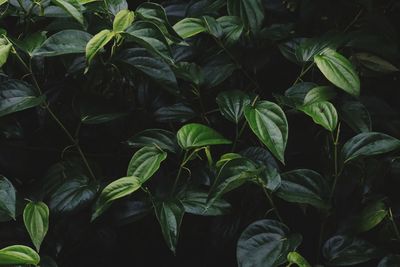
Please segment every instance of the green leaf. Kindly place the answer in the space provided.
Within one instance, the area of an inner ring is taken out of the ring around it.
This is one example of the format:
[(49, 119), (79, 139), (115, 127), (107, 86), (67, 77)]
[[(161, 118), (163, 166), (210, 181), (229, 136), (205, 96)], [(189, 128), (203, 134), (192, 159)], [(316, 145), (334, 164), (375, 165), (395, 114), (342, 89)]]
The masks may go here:
[(40, 251), (40, 247), (43, 240), (47, 233), (49, 224), (49, 209), (45, 203), (41, 202), (29, 202), (25, 207), (23, 214), (23, 218), (25, 226), (28, 232), (35, 247), (38, 252)]
[(304, 106), (299, 108), (299, 110), (300, 110), (312, 118), (315, 123), (320, 125), (322, 126), (329, 131), (332, 132), (336, 129), (338, 122), (338, 117), (337, 112), (334, 106), (330, 102), (326, 101), (321, 101), (319, 102), (315, 102)]
[(37, 97), (34, 92), (30, 85), (22, 81), (16, 80), (6, 80), (0, 83), (0, 117), (13, 113), (28, 109), (40, 105), (44, 101), (44, 97)]
[(119, 11), (123, 10), (128, 9), (128, 4), (126, 0), (105, 0), (106, 5), (105, 5), (110, 12), (115, 16)]
[(218, 105), (221, 113), (225, 118), (237, 124), (239, 123), (243, 116), (244, 110), (247, 105), (250, 105), (251, 101), (250, 96), (242, 91), (238, 90), (234, 90), (232, 91), (226, 91), (219, 93), (216, 99)]
[(135, 15), (133, 11), (128, 11), (130, 10), (126, 9), (118, 12), (115, 16), (113, 23), (113, 30), (115, 33), (119, 33), (125, 31), (133, 22), (135, 18)]
[(290, 105), (288, 106), (294, 107), (303, 106), (305, 102), (305, 98), (308, 93), (309, 92), (313, 89), (318, 87), (317, 84), (309, 82), (301, 82), (303, 83), (298, 83), (294, 85), (285, 91), (284, 95), (285, 99), (285, 104)]
[(287, 258), (288, 262), (294, 264), (298, 265), (300, 267), (311, 267), (311, 266), (304, 257), (299, 254), (300, 253), (294, 252), (290, 252), (289, 254), (288, 252)]
[(230, 212), (231, 208), (231, 205), (223, 199), (219, 199), (215, 201), (209, 206), (207, 204), (208, 195), (206, 192), (198, 191), (186, 191), (184, 197), (182, 200), (185, 210), (185, 212), (197, 215), (204, 216), (215, 216), (224, 215)]
[(354, 228), (357, 232), (358, 233), (369, 231), (383, 221), (386, 216), (387, 216), (388, 212), (386, 205), (380, 200), (381, 201), (376, 201), (368, 203), (369, 204), (365, 206), (360, 213), (355, 216)]
[(264, 19), (264, 9), (263, 5), (262, 0), (228, 0), (227, 3), (228, 14), (232, 16), (236, 16), (241, 18), (246, 28), (252, 32), (255, 33), (259, 32), (263, 23)]
[(311, 61), (314, 57), (322, 53), (327, 49), (335, 49), (342, 43), (347, 39), (343, 36), (336, 33), (327, 33), (320, 37), (310, 38), (305, 38), (301, 39), (298, 45), (295, 49), (295, 53), (296, 59), (300, 62), (306, 62)]
[(296, 203), (308, 204), (313, 206), (319, 209), (325, 209), (329, 207), (329, 203), (328, 199), (329, 193), (329, 188), (327, 183), (325, 179), (318, 173), (314, 171), (305, 169), (300, 169), (288, 172), (281, 175), (282, 180), (280, 186), (275, 193), (278, 197), (283, 199), (289, 202)]
[(94, 207), (94, 211), (92, 215), (91, 221), (95, 220), (98, 217), (116, 200), (129, 195), (137, 190), (141, 187), (141, 180), (137, 177), (131, 176), (129, 177), (124, 177), (114, 181), (105, 187), (102, 191)]
[(86, 53), (86, 58), (89, 66), (95, 56), (100, 50), (101, 49), (114, 38), (115, 33), (107, 29), (101, 31), (91, 38), (89, 42), (87, 43), (85, 51)]
[(12, 47), (12, 44), (7, 41), (6, 39), (2, 38), (0, 38), (0, 68), (6, 63), (10, 52)]
[(183, 123), (196, 117), (197, 115), (195, 111), (190, 107), (182, 103), (176, 103), (176, 104), (169, 106), (163, 106), (158, 109), (154, 112), (154, 116), (157, 122), (167, 123), (176, 122)]
[(167, 156), (167, 153), (158, 148), (154, 146), (145, 146), (136, 152), (133, 156), (128, 166), (127, 176), (133, 176), (138, 177), (140, 183), (144, 183), (146, 181), (159, 169), (161, 162), (165, 160)]
[(338, 87), (350, 94), (356, 96), (360, 95), (360, 82), (359, 78), (350, 61), (335, 51), (331, 49), (326, 49), (323, 53), (314, 57), (314, 61), (317, 65), (320, 70), (328, 80)]
[(10, 181), (6, 178), (5, 177), (0, 175), (0, 210), (5, 213), (9, 216), (15, 219), (16, 211), (16, 191), (14, 187)]
[(182, 62), (178, 62), (175, 67), (174, 70), (176, 74), (176, 76), (182, 79), (191, 83), (193, 83), (199, 86), (200, 85), (204, 82), (204, 77), (203, 72), (200, 66), (199, 67), (196, 63)]
[(157, 25), (151, 22), (145, 21), (138, 21), (126, 29), (126, 33), (129, 39), (137, 43), (148, 50), (151, 54), (162, 57), (167, 63), (173, 64), (173, 62), (170, 47), (164, 35), (161, 30), (157, 26)]
[(241, 267), (262, 267), (267, 266), (274, 267), (279, 266), (287, 261), (287, 257), (288, 253), (296, 249), (300, 245), (302, 238), (300, 234), (291, 234), (289, 228), (285, 225), (277, 221), (267, 219), (254, 222), (245, 229), (238, 240), (237, 249), (237, 253), (238, 265)]
[(138, 147), (141, 148), (145, 146), (157, 146), (162, 149), (173, 153), (177, 153), (178, 149), (176, 139), (176, 135), (169, 131), (161, 129), (147, 129), (132, 137), (125, 142), (129, 146), (134, 148)]
[(355, 101), (345, 101), (340, 107), (340, 114), (342, 119), (357, 133), (370, 132), (372, 128), (372, 124), (371, 117), (367, 109), (361, 102)]
[(68, 179), (51, 195), (50, 199), (49, 206), (52, 212), (59, 213), (67, 213), (76, 212), (85, 207), (93, 200), (95, 196), (98, 189), (98, 185), (94, 183), (90, 183), (88, 177), (76, 178), (72, 177), (68, 177)]
[(245, 117), (250, 127), (255, 134), (277, 159), (284, 163), (284, 152), (286, 147), (288, 136), (288, 125), (286, 117), (282, 109), (275, 103), (267, 101), (257, 101), (254, 106), (247, 106), (244, 111)]
[(182, 148), (186, 150), (194, 148), (203, 147), (211, 145), (231, 144), (231, 141), (227, 140), (220, 134), (214, 130), (204, 125), (195, 123), (193, 123), (182, 126), (177, 133), (177, 139), (178, 143)]
[(32, 57), (35, 50), (39, 49), (46, 40), (47, 39), (45, 31), (40, 31), (29, 35), (22, 40), (22, 41), (17, 44), (23, 51), (27, 53)]
[(121, 110), (113, 103), (102, 98), (91, 95), (84, 95), (78, 99), (81, 122), (84, 124), (101, 124), (116, 120), (126, 115), (126, 113), (121, 112)]
[(84, 18), (81, 12), (74, 6), (69, 2), (71, 1), (59, 0), (50, 0), (59, 7), (66, 11), (66, 12), (76, 20), (82, 25), (86, 24), (85, 23)]
[(360, 157), (366, 157), (378, 155), (390, 152), (395, 150), (400, 149), (400, 140), (397, 139), (385, 134), (376, 132), (369, 132), (367, 133), (361, 133), (352, 138), (345, 143), (342, 149), (342, 154), (344, 162), (346, 163), (356, 159)]
[(358, 62), (362, 64), (365, 67), (373, 71), (384, 73), (389, 73), (398, 72), (399, 70), (396, 66), (378, 56), (368, 53), (355, 53), (354, 56)]
[(32, 57), (39, 56), (48, 57), (69, 54), (85, 53), (86, 46), (92, 37), (92, 35), (83, 31), (75, 30), (64, 30), (50, 36), (47, 40), (43, 42), (41, 46), (35, 49), (32, 53)]
[(181, 201), (177, 200), (172, 201), (163, 201), (159, 203), (156, 203), (155, 208), (155, 213), (158, 220), (160, 224), (163, 236), (166, 242), (168, 247), (171, 251), (175, 253), (177, 244), (179, 237), (180, 228), (182, 221), (184, 215), (185, 209)]
[(31, 264), (32, 265), (37, 265), (40, 261), (40, 256), (33, 250), (29, 247), (21, 245), (14, 245), (1, 249), (0, 252), (0, 264), (13, 265), (19, 265), (17, 264), (27, 265)]
[(158, 84), (175, 94), (179, 93), (178, 84), (174, 73), (169, 65), (163, 61), (153, 57), (144, 49), (140, 48), (132, 48), (124, 50), (121, 54), (117, 55), (121, 61), (127, 64), (144, 73)]
[(324, 245), (322, 250), (324, 257), (329, 265), (336, 266), (344, 266), (360, 264), (379, 257), (380, 253), (376, 247), (364, 240), (350, 237), (343, 235), (336, 235), (326, 241)]
[(175, 31), (181, 38), (185, 39), (207, 31), (207, 30), (203, 23), (203, 20), (198, 18), (184, 18), (176, 23), (173, 27)]
[(328, 86), (317, 86), (308, 91), (304, 98), (304, 105), (309, 104), (311, 104), (317, 102), (328, 101), (334, 98), (336, 94), (332, 87)]
[(218, 38), (222, 37), (223, 33), (223, 30), (221, 26), (217, 21), (215, 18), (208, 16), (203, 16), (202, 18), (204, 27), (206, 28), (206, 32), (215, 37)]
[(241, 21), (239, 17), (233, 16), (222, 16), (217, 19), (217, 22), (221, 25), (223, 33), (224, 33), (223, 42), (228, 46), (230, 46), (237, 42), (240, 38), (244, 30), (244, 26), (242, 21)]

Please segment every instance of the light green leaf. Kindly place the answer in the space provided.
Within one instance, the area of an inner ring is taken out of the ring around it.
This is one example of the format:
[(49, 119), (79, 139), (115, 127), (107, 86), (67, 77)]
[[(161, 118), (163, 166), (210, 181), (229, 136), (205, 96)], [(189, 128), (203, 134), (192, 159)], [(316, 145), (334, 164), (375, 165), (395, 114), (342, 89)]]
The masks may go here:
[(289, 263), (295, 264), (300, 267), (311, 267), (311, 266), (304, 257), (299, 254), (300, 253), (295, 252), (291, 252), (287, 254), (287, 259)]
[(330, 102), (326, 101), (321, 101), (319, 102), (315, 102), (304, 106), (299, 108), (299, 110), (300, 110), (312, 118), (315, 123), (320, 125), (322, 126), (329, 131), (332, 132), (336, 129), (338, 122), (338, 117), (337, 112), (334, 106)]
[(221, 114), (227, 119), (237, 124), (239, 123), (243, 116), (244, 110), (247, 105), (250, 105), (251, 101), (250, 96), (242, 91), (238, 90), (231, 91), (226, 91), (222, 92), (217, 96), (216, 100), (220, 110)]
[(16, 191), (14, 187), (10, 181), (6, 178), (5, 177), (0, 175), (0, 210), (5, 213), (9, 216), (15, 219), (16, 211)]
[(0, 68), (6, 63), (10, 52), (12, 47), (12, 44), (7, 41), (6, 39), (0, 38)]
[(134, 176), (139, 178), (141, 184), (146, 181), (159, 169), (161, 162), (165, 160), (167, 156), (167, 153), (158, 148), (154, 146), (145, 146), (136, 152), (133, 156), (128, 166), (127, 172), (127, 176)]
[(27, 265), (31, 264), (32, 265), (37, 265), (40, 261), (40, 257), (34, 250), (29, 247), (21, 245), (14, 245), (1, 249), (0, 252), (0, 264), (13, 265), (19, 265), (17, 264)]
[(250, 127), (263, 144), (266, 145), (273, 155), (283, 163), (284, 163), (284, 152), (286, 147), (288, 136), (288, 125), (286, 117), (282, 109), (275, 103), (267, 101), (257, 101), (254, 106), (247, 106), (244, 111), (245, 117)]
[(135, 15), (133, 11), (130, 11), (126, 9), (118, 12), (115, 16), (113, 23), (113, 30), (115, 33), (119, 33), (122, 32), (128, 28), (133, 22), (135, 18)]
[(52, 2), (64, 10), (69, 14), (82, 25), (86, 24), (85, 23), (84, 18), (81, 12), (74, 6), (68, 1), (64, 0), (51, 0)]
[(173, 28), (181, 38), (185, 39), (196, 35), (203, 32), (206, 32), (207, 29), (204, 25), (202, 20), (198, 18), (184, 18), (176, 23), (173, 27)]
[(342, 149), (342, 154), (344, 162), (346, 163), (356, 159), (360, 157), (366, 157), (378, 155), (390, 152), (396, 150), (400, 149), (400, 140), (385, 134), (376, 132), (370, 132), (366, 133), (361, 133), (352, 138), (345, 143)]
[(95, 56), (106, 44), (112, 40), (115, 34), (115, 33), (107, 29), (101, 31), (91, 38), (89, 42), (87, 43), (85, 51), (86, 53), (86, 58), (89, 66)]
[(325, 49), (323, 53), (314, 57), (314, 61), (317, 65), (320, 70), (328, 80), (338, 87), (350, 94), (356, 96), (360, 95), (360, 81), (358, 75), (354, 69), (350, 61), (337, 52), (331, 49)]
[(308, 91), (304, 98), (304, 105), (313, 103), (315, 102), (328, 101), (332, 99), (336, 96), (336, 93), (331, 86), (317, 86)]
[(98, 217), (107, 209), (108, 209), (112, 202), (116, 200), (129, 195), (137, 190), (141, 187), (141, 183), (138, 177), (131, 176), (129, 177), (124, 177), (114, 181), (105, 187), (102, 191), (94, 207), (94, 211), (92, 215), (91, 221), (95, 220)]
[(28, 232), (35, 247), (38, 252), (40, 251), (40, 247), (43, 240), (47, 233), (49, 224), (49, 210), (46, 204), (42, 202), (29, 202), (25, 207), (23, 214), (23, 218), (25, 226)]
[(358, 233), (360, 233), (368, 231), (372, 229), (384, 220), (388, 213), (388, 210), (386, 206), (383, 201), (379, 200), (380, 201), (374, 201), (367, 204), (362, 210), (362, 211), (355, 216), (354, 226), (354, 230)]
[(182, 126), (177, 133), (177, 139), (178, 143), (182, 148), (186, 150), (194, 148), (202, 147), (211, 145), (230, 144), (231, 142), (223, 137), (223, 136), (214, 130), (204, 125), (195, 123), (193, 123)]

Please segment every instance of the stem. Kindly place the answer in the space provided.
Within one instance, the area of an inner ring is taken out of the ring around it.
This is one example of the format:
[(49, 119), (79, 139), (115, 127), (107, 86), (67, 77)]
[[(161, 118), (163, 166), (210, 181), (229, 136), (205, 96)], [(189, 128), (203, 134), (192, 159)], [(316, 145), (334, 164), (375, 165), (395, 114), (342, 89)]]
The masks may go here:
[(185, 150), (185, 152), (182, 161), (180, 165), (176, 176), (175, 179), (171, 192), (171, 195), (175, 192), (177, 187), (180, 176), (181, 176), (182, 170), (187, 161), (188, 158), (190, 158), (193, 153), (188, 157), (188, 151), (189, 150)]
[(273, 209), (276, 216), (279, 220), (281, 222), (283, 222), (283, 220), (273, 200), (273, 199), (267, 190), (262, 184), (260, 181), (260, 183), (264, 193), (266, 196), (270, 204)]
[(346, 27), (343, 31), (346, 32), (350, 29), (350, 27), (354, 25), (360, 17), (362, 15), (363, 11), (363, 9), (360, 9), (356, 16), (354, 18)]
[(314, 62), (312, 63), (305, 69), (304, 68), (304, 64), (299, 75), (292, 85), (292, 86), (296, 85), (307, 72), (314, 66)]
[(391, 208), (389, 208), (389, 218), (392, 224), (393, 229), (398, 240), (400, 240), (400, 232), (395, 221), (394, 220), (393, 214)]
[(334, 159), (334, 179), (331, 192), (330, 194), (329, 201), (331, 204), (334, 195), (335, 193), (336, 188), (339, 176), (338, 163), (338, 147), (339, 141), (340, 127), (340, 123), (339, 123), (337, 131), (335, 137), (332, 133), (332, 140), (334, 147), (334, 151), (333, 155)]

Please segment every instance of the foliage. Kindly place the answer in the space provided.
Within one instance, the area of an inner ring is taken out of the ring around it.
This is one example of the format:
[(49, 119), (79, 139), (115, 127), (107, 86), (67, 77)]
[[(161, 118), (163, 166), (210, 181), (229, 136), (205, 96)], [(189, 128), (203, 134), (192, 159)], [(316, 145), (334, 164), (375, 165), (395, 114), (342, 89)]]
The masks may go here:
[(398, 1), (382, 0), (177, 0), (161, 2), (114, 0), (0, 0), (0, 265), (67, 266), (238, 266), (242, 267), (309, 266), (400, 266), (400, 201), (398, 190), (400, 183), (400, 130), (399, 87), (400, 43), (398, 18), (400, 7)]

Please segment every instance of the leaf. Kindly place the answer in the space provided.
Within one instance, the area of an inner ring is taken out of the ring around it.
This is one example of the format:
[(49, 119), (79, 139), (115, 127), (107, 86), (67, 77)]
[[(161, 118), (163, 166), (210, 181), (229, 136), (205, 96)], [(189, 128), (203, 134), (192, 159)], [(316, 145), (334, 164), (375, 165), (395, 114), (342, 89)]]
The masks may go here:
[(159, 169), (161, 162), (165, 160), (167, 156), (167, 153), (163, 151), (159, 148), (152, 146), (145, 146), (136, 152), (133, 156), (128, 166), (127, 176), (133, 176), (138, 177), (140, 183), (144, 183), (146, 181)]
[(162, 149), (173, 153), (177, 153), (178, 149), (176, 139), (176, 135), (169, 131), (161, 129), (147, 129), (143, 131), (128, 139), (125, 143), (130, 147), (134, 148), (138, 147), (140, 148), (146, 146), (156, 146)]
[(359, 233), (368, 231), (372, 229), (380, 223), (381, 223), (383, 219), (387, 216), (388, 212), (386, 205), (381, 201), (374, 201), (365, 206), (361, 212), (355, 216), (354, 229)]
[(204, 78), (204, 87), (209, 88), (216, 87), (229, 78), (232, 74), (238, 67), (233, 61), (224, 54), (219, 54), (211, 58), (207, 58), (204, 65), (202, 70)]
[(283, 110), (275, 103), (267, 101), (257, 101), (254, 106), (247, 106), (244, 111), (245, 117), (249, 125), (252, 130), (260, 140), (271, 152), (277, 159), (284, 163), (284, 152), (286, 147), (288, 136), (288, 124)]
[(155, 205), (155, 213), (158, 220), (160, 224), (163, 236), (166, 242), (169, 249), (175, 254), (177, 242), (178, 242), (180, 228), (182, 221), (184, 215), (185, 209), (183, 205), (180, 201), (175, 200), (173, 201), (163, 201)]
[(263, 220), (257, 221), (249, 225), (242, 233), (238, 241), (237, 248), (238, 267), (259, 267), (268, 266), (272, 267), (279, 266), (287, 261), (287, 254), (291, 251), (295, 250), (300, 244), (302, 239), (300, 234), (290, 234), (290, 231), (287, 226), (277, 221), (265, 219), (267, 220)]
[(206, 28), (203, 23), (203, 20), (198, 18), (184, 18), (176, 23), (173, 27), (175, 31), (182, 39), (186, 39), (194, 36), (200, 33), (206, 32)]
[(129, 39), (137, 43), (148, 50), (151, 54), (162, 57), (167, 63), (173, 64), (172, 57), (169, 45), (164, 35), (161, 31), (157, 26), (157, 25), (151, 22), (145, 21), (138, 21), (126, 29), (126, 33)]
[(0, 38), (0, 68), (6, 63), (10, 52), (13, 45), (6, 40), (2, 38)]
[(398, 72), (399, 70), (396, 66), (378, 56), (368, 53), (358, 53), (354, 54), (354, 56), (357, 60), (360, 63), (365, 67), (373, 71), (384, 73), (389, 73)]
[(123, 10), (128, 9), (128, 4), (126, 0), (105, 0), (106, 4), (106, 6), (111, 13), (115, 16), (119, 11)]
[(390, 152), (396, 150), (400, 148), (400, 140), (397, 139), (385, 134), (376, 132), (369, 132), (367, 133), (361, 133), (352, 138), (345, 143), (342, 149), (342, 154), (344, 162), (346, 163), (356, 159), (360, 157), (366, 157), (378, 155)]
[(203, 16), (202, 18), (204, 27), (206, 28), (206, 32), (215, 37), (216, 38), (221, 38), (223, 34), (223, 31), (221, 26), (217, 21), (215, 18), (208, 16)]
[(87, 43), (85, 51), (86, 53), (86, 59), (89, 65), (97, 53), (108, 43), (114, 38), (115, 33), (107, 29), (101, 31), (91, 38), (89, 42)]
[(230, 46), (237, 42), (240, 38), (244, 30), (244, 26), (242, 21), (241, 21), (239, 17), (233, 16), (223, 16), (218, 18), (217, 17), (217, 22), (221, 25), (224, 35), (223, 39), (224, 43), (228, 46)]
[(326, 49), (323, 53), (314, 57), (314, 61), (317, 65), (320, 70), (328, 80), (338, 87), (342, 89), (348, 93), (354, 96), (359, 96), (360, 92), (360, 82), (359, 78), (350, 61), (335, 51), (330, 49)]
[(46, 40), (47, 39), (46, 34), (47, 33), (43, 31), (39, 31), (29, 35), (22, 40), (19, 44), (17, 44), (21, 49), (27, 53), (32, 57), (33, 56), (33, 52), (41, 47)]
[(294, 252), (290, 252), (289, 254), (288, 252), (287, 258), (288, 262), (294, 264), (298, 265), (300, 267), (311, 267), (311, 266), (304, 257), (299, 254), (300, 253)]
[(300, 108), (299, 109), (306, 114), (312, 118), (315, 123), (320, 125), (322, 126), (329, 131), (332, 132), (336, 129), (338, 122), (338, 117), (337, 112), (334, 106), (330, 102), (326, 101), (319, 101), (321, 102), (316, 102), (309, 104), (306, 105)]
[(83, 208), (93, 200), (97, 192), (98, 188), (97, 184), (93, 183), (90, 183), (88, 177), (82, 178), (78, 178), (68, 177), (68, 179), (51, 195), (50, 199), (49, 206), (52, 212), (59, 213), (65, 213), (76, 212)]
[(317, 102), (328, 101), (334, 98), (336, 94), (332, 87), (328, 86), (317, 86), (308, 91), (304, 98), (304, 104), (311, 104)]
[(84, 95), (78, 99), (79, 107), (80, 117), (82, 124), (101, 124), (116, 120), (126, 115), (126, 113), (121, 112), (121, 110), (114, 105), (111, 101), (106, 101), (105, 99), (91, 95)]
[(309, 82), (301, 82), (303, 83), (298, 83), (294, 85), (285, 91), (284, 95), (287, 100), (288, 103), (284, 103), (292, 107), (294, 107), (303, 106), (305, 102), (305, 98), (309, 92), (313, 89), (318, 87), (317, 84)]
[(72, 54), (85, 53), (86, 45), (92, 39), (92, 35), (83, 31), (75, 30), (64, 30), (50, 36), (47, 40), (43, 42), (41, 46), (36, 49), (32, 52), (32, 57), (39, 57), (37, 56), (48, 57), (61, 55), (68, 54)]
[(355, 101), (345, 101), (340, 107), (340, 113), (341, 117), (354, 131), (358, 133), (365, 132), (370, 132), (372, 128), (372, 123), (370, 115), (367, 109), (361, 102)]
[(96, 202), (94, 207), (94, 211), (92, 215), (91, 221), (93, 221), (97, 218), (116, 200), (129, 195), (137, 190), (141, 187), (141, 183), (138, 177), (131, 176), (129, 177), (124, 177), (116, 180), (111, 183), (104, 188), (101, 193)]
[(238, 90), (231, 91), (226, 91), (219, 93), (216, 99), (218, 105), (221, 113), (225, 118), (237, 124), (242, 119), (245, 107), (251, 103), (250, 96), (242, 91)]
[(0, 175), (0, 211), (4, 212), (9, 216), (15, 219), (16, 211), (16, 191), (14, 187), (10, 181), (6, 178), (5, 177)]
[(396, 267), (400, 265), (400, 255), (389, 255), (385, 257), (379, 262), (379, 263), (377, 267)]
[(231, 205), (223, 199), (219, 199), (215, 201), (209, 206), (207, 204), (208, 195), (206, 192), (196, 191), (187, 191), (182, 201), (185, 209), (185, 212), (190, 213), (195, 215), (206, 216), (215, 216), (224, 215), (230, 212), (231, 208)]
[(312, 60), (316, 56), (323, 53), (326, 49), (335, 49), (342, 43), (347, 39), (343, 36), (336, 33), (327, 33), (320, 37), (310, 38), (305, 38), (301, 39), (298, 45), (295, 49), (295, 53), (296, 59), (300, 62), (307, 62)]
[(196, 117), (197, 115), (195, 111), (191, 108), (182, 103), (176, 103), (176, 104), (169, 106), (165, 106), (161, 107), (154, 112), (154, 116), (156, 121), (164, 123), (175, 122), (183, 123)]
[(246, 28), (250, 30), (251, 32), (255, 33), (259, 32), (263, 23), (264, 19), (264, 9), (263, 5), (262, 0), (227, 0), (227, 6), (228, 14), (232, 16), (237, 16), (241, 18)]
[(157, 83), (171, 92), (178, 95), (179, 91), (178, 84), (174, 73), (169, 65), (163, 61), (155, 58), (151, 56), (145, 49), (139, 48), (131, 48), (123, 51), (119, 56), (120, 60), (125, 63), (137, 69), (145, 74)]
[(115, 17), (113, 21), (113, 30), (115, 33), (119, 33), (122, 32), (128, 28), (133, 22), (135, 18), (134, 12), (127, 9), (126, 9), (118, 12), (115, 16)]
[(44, 101), (44, 97), (36, 97), (35, 93), (31, 87), (26, 83), (22, 81), (9, 79), (0, 83), (0, 117), (13, 113), (28, 109), (40, 105)]
[(380, 253), (375, 246), (361, 239), (348, 237), (343, 235), (336, 235), (326, 241), (322, 249), (323, 255), (329, 265), (338, 266), (344, 266), (360, 264), (379, 257)]
[(319, 209), (325, 209), (329, 207), (329, 203), (328, 199), (329, 193), (329, 188), (324, 178), (318, 173), (314, 171), (305, 169), (299, 169), (293, 171), (287, 172), (281, 175), (282, 180), (280, 186), (275, 193), (278, 197), (285, 200), (289, 202), (295, 203), (308, 204), (313, 206)]
[(231, 144), (231, 141), (227, 140), (220, 134), (214, 130), (204, 125), (196, 123), (190, 123), (192, 124), (187, 124), (180, 128), (177, 134), (177, 139), (178, 143), (182, 148), (186, 150), (194, 148), (203, 147), (211, 145)]
[(50, 0), (56, 5), (64, 10), (82, 25), (86, 24), (85, 23), (84, 18), (81, 12), (74, 6), (68, 1), (62, 0)]
[(204, 78), (202, 70), (198, 65), (194, 63), (184, 62), (178, 62), (175, 69), (174, 70), (176, 74), (176, 76), (182, 79), (191, 83), (193, 83), (199, 86), (200, 85), (204, 82)]
[(38, 252), (40, 251), (40, 247), (43, 240), (47, 233), (49, 224), (49, 209), (45, 203), (41, 202), (29, 202), (25, 207), (23, 214), (23, 218), (25, 226), (28, 232), (35, 247)]
[(1, 264), (12, 265), (24, 264), (29, 265), (29, 264), (33, 265), (37, 265), (40, 261), (40, 257), (35, 251), (30, 248), (26, 246), (20, 245), (12, 245), (14, 246), (9, 246), (0, 250), (0, 262)]

